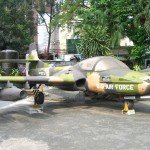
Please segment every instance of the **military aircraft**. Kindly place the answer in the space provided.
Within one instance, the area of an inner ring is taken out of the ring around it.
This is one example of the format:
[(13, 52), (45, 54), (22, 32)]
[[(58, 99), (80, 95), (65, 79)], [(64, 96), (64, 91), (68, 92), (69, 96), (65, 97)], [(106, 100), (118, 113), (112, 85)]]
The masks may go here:
[[(72, 66), (54, 66), (44, 62), (38, 58), (37, 52), (34, 44), (32, 43), (30, 46), (29, 53), (26, 58), (26, 60), (0, 60), (0, 62), (27, 62), (27, 76), (0, 76), (0, 96), (8, 100), (14, 100), (23, 98), (27, 95), (24, 89), (31, 87), (36, 84), (40, 84), (38, 85), (44, 84), (48, 86), (55, 86), (61, 89), (66, 90), (79, 91), (83, 91), (87, 94), (97, 94), (105, 96), (110, 95), (116, 97), (124, 103), (124, 111), (126, 111), (133, 108), (133, 105), (136, 100), (145, 100), (146, 98), (150, 98), (150, 78), (149, 74), (145, 73), (138, 72), (131, 70), (122, 62), (112, 57), (106, 56), (100, 56), (86, 59)], [(35, 97), (35, 104), (43, 104), (44, 100), (44, 96), (43, 92), (38, 92), (38, 88), (33, 90), (37, 90)]]

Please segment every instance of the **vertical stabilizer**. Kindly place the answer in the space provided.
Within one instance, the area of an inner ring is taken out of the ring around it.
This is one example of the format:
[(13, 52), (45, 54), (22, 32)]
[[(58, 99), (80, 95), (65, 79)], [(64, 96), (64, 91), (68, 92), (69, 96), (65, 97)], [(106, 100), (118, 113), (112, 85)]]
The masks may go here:
[(29, 52), (28, 59), (37, 60), (39, 60), (38, 55), (36, 48), (36, 47), (35, 43), (31, 43), (29, 47)]
[(30, 75), (29, 74), (30, 69), (34, 69), (38, 66), (39, 62), (38, 53), (37, 52), (35, 43), (31, 43), (29, 46), (29, 52), (30, 53), (26, 54), (26, 61), (27, 59), (26, 64), (26, 76)]

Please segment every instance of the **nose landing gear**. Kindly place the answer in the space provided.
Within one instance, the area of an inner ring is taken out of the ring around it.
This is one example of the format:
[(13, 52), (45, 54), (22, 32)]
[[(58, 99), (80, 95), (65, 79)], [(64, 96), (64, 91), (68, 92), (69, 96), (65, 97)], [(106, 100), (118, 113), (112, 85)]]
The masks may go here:
[(34, 98), (35, 104), (42, 105), (44, 102), (44, 94), (42, 92), (38, 92), (38, 94), (34, 96)]
[(43, 109), (44, 97), (43, 90), (43, 86), (40, 84), (38, 87), (33, 90), (34, 94), (34, 107), (41, 106), (41, 110), (43, 113)]

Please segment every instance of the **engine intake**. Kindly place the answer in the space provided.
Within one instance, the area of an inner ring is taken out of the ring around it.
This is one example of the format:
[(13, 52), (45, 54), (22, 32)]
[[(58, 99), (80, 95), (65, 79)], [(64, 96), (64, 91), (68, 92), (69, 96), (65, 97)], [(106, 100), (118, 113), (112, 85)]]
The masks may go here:
[(84, 78), (82, 79), (80, 79), (75, 82), (75, 90), (84, 91), (86, 90), (86, 79)]

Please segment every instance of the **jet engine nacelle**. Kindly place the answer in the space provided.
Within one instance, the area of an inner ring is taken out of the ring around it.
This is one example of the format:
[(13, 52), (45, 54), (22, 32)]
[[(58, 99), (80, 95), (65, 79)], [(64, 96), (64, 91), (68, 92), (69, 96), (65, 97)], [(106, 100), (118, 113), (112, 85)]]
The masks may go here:
[(61, 86), (61, 84), (57, 85), (56, 86), (61, 89), (71, 91), (85, 91), (87, 89), (87, 85), (86, 78), (82, 73), (76, 70), (71, 70), (64, 72), (64, 73), (73, 75), (74, 79), (74, 83), (67, 83), (67, 79), (66, 82), (65, 80), (66, 84), (63, 83)]
[(0, 99), (6, 101), (15, 101), (25, 98), (27, 96), (27, 92), (18, 88), (14, 86), (10, 88), (5, 88), (0, 90)]
[(80, 79), (71, 84), (66, 84), (60, 85), (62, 84), (58, 85), (55, 85), (56, 87), (63, 90), (72, 91), (85, 91), (86, 89), (86, 79), (82, 78), (83, 79)]

